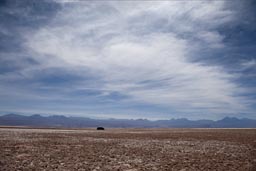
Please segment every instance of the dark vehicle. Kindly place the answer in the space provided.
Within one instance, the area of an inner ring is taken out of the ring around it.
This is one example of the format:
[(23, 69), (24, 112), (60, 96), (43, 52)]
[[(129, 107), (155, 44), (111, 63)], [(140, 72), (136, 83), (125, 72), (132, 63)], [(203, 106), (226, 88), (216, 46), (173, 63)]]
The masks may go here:
[(97, 130), (105, 130), (104, 127), (97, 127)]

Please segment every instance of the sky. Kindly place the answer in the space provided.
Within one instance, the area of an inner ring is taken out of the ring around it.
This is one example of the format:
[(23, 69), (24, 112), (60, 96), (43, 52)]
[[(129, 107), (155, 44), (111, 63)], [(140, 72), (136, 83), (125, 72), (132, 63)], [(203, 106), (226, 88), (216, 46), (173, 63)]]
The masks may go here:
[(70, 116), (79, 116), (95, 118), (160, 119), (180, 118), (197, 119), (220, 119), (227, 116), (242, 118), (256, 118), (256, 2), (252, 0), (202, 1), (132, 1), (48, 0), (1, 0), (0, 5), (0, 113), (43, 114), (60, 114)]

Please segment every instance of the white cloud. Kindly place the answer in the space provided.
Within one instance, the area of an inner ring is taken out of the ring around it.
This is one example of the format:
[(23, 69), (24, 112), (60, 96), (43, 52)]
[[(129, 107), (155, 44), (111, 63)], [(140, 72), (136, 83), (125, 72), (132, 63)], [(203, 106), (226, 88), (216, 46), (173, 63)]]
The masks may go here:
[[(226, 72), (220, 67), (204, 65), (190, 62), (192, 57), (200, 54), (194, 54), (196, 49), (207, 44), (208, 48), (224, 47), (223, 36), (214, 29), (233, 20), (235, 13), (225, 8), (225, 2), (219, 1), (212, 1), (205, 3), (201, 1), (170, 1), (172, 2), (163, 1), (159, 2), (122, 2), (116, 3), (110, 2), (106, 3), (100, 2), (93, 3), (81, 2), (72, 3), (64, 7), (57, 15), (50, 24), (38, 30), (31, 35), (27, 35), (26, 47), (36, 59), (41, 61), (45, 67), (53, 66), (73, 68), (82, 74), (85, 67), (95, 77), (103, 82), (103, 85), (95, 85), (95, 89), (115, 91), (130, 97), (130, 101), (170, 107), (178, 111), (206, 111), (210, 113), (226, 112), (231, 113), (246, 110), (246, 99), (238, 96), (244, 90), (233, 82), (234, 76)], [(203, 42), (194, 42), (195, 37)]]
[(201, 31), (203, 32), (199, 32), (197, 36), (200, 39), (205, 43), (209, 45), (212, 48), (222, 48), (224, 47), (224, 43), (223, 42), (224, 36), (221, 35), (217, 32), (210, 31), (212, 32)]
[(255, 68), (256, 66), (256, 60), (254, 59), (250, 59), (252, 60), (244, 61), (242, 62), (241, 65), (243, 69)]

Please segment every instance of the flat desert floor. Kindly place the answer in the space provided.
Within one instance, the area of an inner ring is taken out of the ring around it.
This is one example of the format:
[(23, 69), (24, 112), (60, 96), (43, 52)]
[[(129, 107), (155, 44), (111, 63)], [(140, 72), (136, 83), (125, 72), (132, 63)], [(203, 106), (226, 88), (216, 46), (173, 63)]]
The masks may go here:
[(104, 131), (97, 131), (93, 129), (76, 129), (78, 130), (50, 129), (0, 128), (0, 170), (3, 171), (25, 170), (29, 171), (34, 170), (49, 170), (70, 171), (74, 170), (97, 171), (142, 171), (181, 170), (179, 171), (218, 170), (228, 171), (230, 170), (239, 171), (256, 170), (256, 129), (108, 129)]

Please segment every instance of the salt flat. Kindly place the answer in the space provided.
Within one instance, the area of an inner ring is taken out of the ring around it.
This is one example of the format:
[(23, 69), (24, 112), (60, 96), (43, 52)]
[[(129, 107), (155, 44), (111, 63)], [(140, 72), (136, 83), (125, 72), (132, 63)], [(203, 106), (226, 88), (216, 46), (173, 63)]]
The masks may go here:
[(160, 170), (238, 170), (244, 171), (256, 169), (256, 129), (108, 129), (104, 131), (97, 131), (93, 128), (85, 129), (51, 129), (19, 128), (0, 128), (0, 170), (88, 170), (119, 171)]

